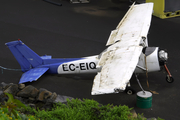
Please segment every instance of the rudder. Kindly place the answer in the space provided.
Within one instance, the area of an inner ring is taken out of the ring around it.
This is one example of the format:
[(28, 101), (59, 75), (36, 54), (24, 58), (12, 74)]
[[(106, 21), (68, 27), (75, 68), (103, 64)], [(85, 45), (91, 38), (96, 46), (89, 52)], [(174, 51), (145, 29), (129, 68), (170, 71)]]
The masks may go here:
[(25, 72), (32, 68), (36, 67), (40, 65), (42, 65), (43, 61), (42, 58), (33, 51), (21, 41), (19, 40), (15, 41), (14, 41), (6, 43), (5, 45), (7, 45), (10, 50), (20, 65), (23, 72)]

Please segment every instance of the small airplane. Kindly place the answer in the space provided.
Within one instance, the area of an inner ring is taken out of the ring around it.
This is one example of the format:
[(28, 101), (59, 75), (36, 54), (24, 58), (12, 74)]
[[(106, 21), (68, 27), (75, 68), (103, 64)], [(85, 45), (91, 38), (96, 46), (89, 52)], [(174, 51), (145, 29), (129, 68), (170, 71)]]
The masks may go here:
[(124, 17), (118, 25), (115, 30), (112, 31), (108, 40), (106, 46), (108, 46), (103, 52), (98, 55), (91, 56), (87, 57), (77, 58), (53, 58), (47, 55), (43, 56), (38, 55), (27, 46), (20, 40), (10, 42), (6, 43), (10, 50), (17, 60), (21, 67), (22, 72), (24, 72), (19, 82), (20, 83), (30, 82), (35, 81), (39, 78), (45, 73), (50, 74), (83, 74), (96, 73), (97, 75), (95, 76), (91, 94), (93, 95), (114, 93), (118, 93), (124, 91), (128, 87), (130, 87), (130, 80), (133, 74), (152, 72), (156, 72), (163, 69), (168, 73), (166, 78), (167, 82), (172, 83), (174, 80), (168, 69), (166, 65), (168, 59), (168, 55), (166, 51), (157, 47), (149, 47), (148, 44), (147, 36), (150, 25), (152, 15), (153, 7), (153, 3), (143, 3), (145, 4), (132, 5)]

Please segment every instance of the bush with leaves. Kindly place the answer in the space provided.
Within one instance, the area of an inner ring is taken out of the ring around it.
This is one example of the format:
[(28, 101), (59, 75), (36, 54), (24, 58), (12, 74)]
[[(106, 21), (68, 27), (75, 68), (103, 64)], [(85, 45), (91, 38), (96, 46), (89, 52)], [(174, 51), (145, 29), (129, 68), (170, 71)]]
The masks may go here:
[(36, 118), (34, 116), (30, 115), (31, 116), (27, 116), (24, 114), (22, 114), (16, 110), (23, 108), (26, 109), (26, 106), (20, 101), (16, 99), (14, 99), (12, 94), (6, 93), (5, 93), (8, 97), (9, 98), (7, 102), (5, 100), (4, 105), (1, 105), (0, 110), (0, 120), (9, 120), (11, 119), (16, 120), (14, 119), (19, 120), (36, 120)]
[[(39, 110), (32, 109), (30, 110), (34, 115), (35, 113), (36, 118), (38, 118), (42, 120), (83, 120), (147, 120), (142, 116), (144, 115), (138, 115), (138, 117), (136, 118), (132, 117), (132, 113), (129, 111), (133, 108), (128, 108), (130, 107), (123, 105), (125, 106), (118, 105), (120, 106), (114, 106), (109, 104), (107, 105), (102, 105), (97, 102), (93, 100), (85, 99), (82, 101), (78, 99), (68, 100), (67, 98), (67, 105), (65, 104), (60, 103), (56, 104), (52, 110), (48, 111), (42, 110), (43, 111)], [(158, 120), (162, 120), (164, 119), (158, 118)]]
[(1, 105), (2, 108), (7, 108), (8, 109), (7, 113), (10, 117), (12, 113), (15, 117), (16, 119), (17, 117), (17, 113), (14, 111), (17, 110), (17, 109), (22, 107), (26, 109), (26, 107), (20, 100), (16, 99), (14, 99), (12, 94), (6, 93), (5, 93), (8, 97), (9, 98), (7, 102), (5, 101), (4, 105)]
[[(60, 103), (54, 104), (54, 107), (50, 110), (41, 110), (32, 108), (28, 106), (27, 107), (18, 100), (14, 99), (12, 95), (10, 94), (6, 94), (9, 98), (7, 102), (4, 103), (6, 104), (2, 106), (0, 112), (0, 119), (5, 120), (13, 119), (22, 120), (33, 120), (37, 119), (44, 120), (77, 120), (75, 119), (82, 120), (131, 120), (145, 120), (145, 119), (142, 114), (137, 116), (139, 117), (136, 118), (132, 117), (132, 115), (130, 111), (132, 108), (130, 108), (124, 105), (124, 106), (118, 105), (120, 106), (114, 106), (109, 104), (107, 105), (102, 105), (97, 102), (93, 100), (85, 99), (82, 101), (78, 99), (74, 99), (70, 101), (71, 100), (67, 99), (67, 105), (65, 104)], [(158, 118), (158, 120), (162, 120), (164, 119)], [(21, 110), (18, 113), (17, 110)]]
[(35, 112), (35, 116), (43, 120), (47, 119), (50, 120), (57, 120), (61, 119), (70, 120), (76, 120), (74, 119), (82, 120), (86, 119), (87, 120), (97, 120), (95, 119), (102, 120), (114, 120), (119, 119), (124, 120), (131, 119), (131, 115), (130, 111), (131, 109), (126, 106), (120, 106), (106, 105), (104, 106), (93, 100), (85, 99), (83, 101), (76, 99), (72, 99), (74, 100), (67, 100), (67, 105), (60, 103), (56, 105), (55, 105), (53, 110), (49, 111), (41, 110), (43, 111), (38, 110)]
[(15, 120), (37, 120), (37, 118), (35, 116), (31, 115), (26, 115), (21, 113), (20, 111), (14, 110), (14, 112), (16, 115), (16, 116), (13, 114), (10, 115), (8, 114), (9, 112), (8, 108), (0, 108), (0, 120), (12, 120), (10, 119)]

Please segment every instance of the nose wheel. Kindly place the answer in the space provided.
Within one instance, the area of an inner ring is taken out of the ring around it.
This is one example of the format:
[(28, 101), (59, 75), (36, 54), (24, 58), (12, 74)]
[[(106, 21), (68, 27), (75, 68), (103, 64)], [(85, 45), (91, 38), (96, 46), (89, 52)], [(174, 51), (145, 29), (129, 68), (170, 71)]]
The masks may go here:
[(174, 78), (171, 76), (167, 75), (166, 77), (166, 81), (169, 83), (173, 83), (174, 82)]
[(173, 83), (174, 81), (174, 79), (168, 69), (165, 63), (164, 67), (167, 73), (166, 80), (168, 83)]

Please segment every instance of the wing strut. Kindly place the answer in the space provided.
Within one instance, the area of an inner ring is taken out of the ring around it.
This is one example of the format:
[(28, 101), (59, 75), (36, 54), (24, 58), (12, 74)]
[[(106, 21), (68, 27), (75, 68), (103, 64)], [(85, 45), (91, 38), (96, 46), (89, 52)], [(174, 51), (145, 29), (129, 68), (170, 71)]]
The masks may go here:
[(142, 86), (143, 85), (141, 85), (136, 73), (135, 72), (136, 79), (138, 83), (138, 84), (145, 95), (145, 92)]

